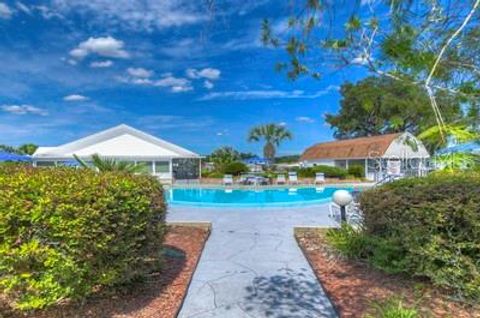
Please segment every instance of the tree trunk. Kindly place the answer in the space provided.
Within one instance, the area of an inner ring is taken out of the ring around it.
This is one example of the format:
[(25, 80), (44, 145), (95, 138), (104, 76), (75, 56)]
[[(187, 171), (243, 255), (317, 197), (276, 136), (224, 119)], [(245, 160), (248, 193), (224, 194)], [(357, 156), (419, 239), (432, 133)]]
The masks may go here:
[(264, 151), (264, 157), (270, 161), (270, 163), (273, 163), (275, 155), (275, 147), (272, 143), (268, 142), (267, 142), (264, 147), (263, 153)]

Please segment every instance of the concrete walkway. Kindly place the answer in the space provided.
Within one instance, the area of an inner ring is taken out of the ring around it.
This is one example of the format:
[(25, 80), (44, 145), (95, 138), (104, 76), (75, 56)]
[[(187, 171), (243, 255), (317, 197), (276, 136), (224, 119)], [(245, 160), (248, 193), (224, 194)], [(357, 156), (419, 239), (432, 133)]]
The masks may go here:
[(336, 313), (299, 248), (293, 236), (293, 227), (303, 225), (317, 225), (334, 226), (334, 222), (327, 217), (328, 211), (327, 204), (314, 207), (277, 208), (268, 209), (264, 208), (253, 209), (249, 208), (216, 208), (170, 207), (167, 220), (172, 221), (210, 221), (213, 225), (213, 229), (194, 275), (179, 318), (196, 318), (219, 317), (226, 318), (247, 317), (295, 318), (324, 317), (336, 317)]

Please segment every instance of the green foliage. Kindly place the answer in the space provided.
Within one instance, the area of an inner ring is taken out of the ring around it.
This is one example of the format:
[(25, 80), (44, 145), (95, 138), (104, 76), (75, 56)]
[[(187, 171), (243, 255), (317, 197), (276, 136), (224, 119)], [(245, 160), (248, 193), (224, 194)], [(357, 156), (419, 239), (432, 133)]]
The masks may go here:
[(20, 146), (17, 148), (20, 153), (28, 155), (31, 155), (37, 150), (38, 146), (34, 144), (30, 143), (26, 144), (24, 144)]
[(361, 230), (353, 228), (352, 226), (343, 222), (340, 229), (333, 228), (328, 230), (326, 236), (327, 241), (334, 247), (344, 255), (351, 258), (363, 258), (366, 247), (366, 243), (365, 241), (366, 237)]
[(478, 155), (467, 153), (446, 153), (448, 154), (435, 155), (432, 159), (439, 170), (446, 172), (455, 173), (455, 172), (472, 170), (476, 170), (480, 169), (480, 156)]
[[(327, 114), (325, 121), (335, 129), (334, 136), (343, 139), (408, 131), (415, 135), (436, 124), (435, 117), (431, 108), (429, 98), (424, 88), (399, 81), (378, 77), (369, 77), (354, 84), (348, 83), (342, 84), (340, 91), (342, 97), (340, 110), (338, 114)], [(460, 103), (456, 100), (439, 94), (438, 99), (442, 106), (442, 110), (445, 120), (452, 121), (461, 118)]]
[(15, 147), (7, 145), (2, 145), (4, 144), (0, 145), (0, 151), (2, 151), (10, 153), (19, 153), (18, 149), (15, 148)]
[(224, 167), (223, 172), (225, 174), (231, 174), (235, 176), (237, 176), (241, 174), (249, 171), (248, 167), (242, 162), (241, 162), (235, 161), (237, 162), (232, 162), (228, 164)]
[(274, 160), (276, 152), (276, 148), (280, 146), (281, 142), (285, 140), (291, 140), (293, 137), (290, 131), (289, 131), (283, 126), (271, 123), (273, 124), (268, 124), (257, 126), (251, 129), (248, 135), (248, 141), (252, 142), (253, 141), (257, 142), (264, 138), (265, 143), (263, 151), (264, 157), (272, 161)]
[(38, 147), (37, 145), (30, 143), (26, 144), (24, 144), (18, 147), (16, 147), (5, 145), (0, 145), (0, 151), (3, 151), (11, 153), (22, 154), (27, 155), (31, 155), (35, 152)]
[(160, 265), (161, 259), (161, 248), (165, 231), (165, 218), (166, 210), (161, 186), (156, 179), (150, 177), (114, 172), (97, 173), (88, 169), (56, 168), (52, 169), (13, 166), (0, 168), (0, 255), (0, 291), (13, 307), (23, 310), (39, 308), (54, 304), (64, 299), (81, 299), (102, 287), (124, 284), (142, 277)]
[(383, 302), (378, 302), (373, 304), (372, 308), (375, 313), (374, 316), (367, 315), (366, 318), (415, 318), (420, 317), (419, 312), (414, 308), (409, 307), (405, 306), (401, 300), (396, 298), (391, 298)]
[(207, 161), (213, 162), (217, 172), (223, 172), (228, 164), (235, 162), (241, 159), (240, 153), (231, 147), (224, 146), (215, 150), (207, 157)]
[[(360, 198), (361, 206), (364, 216), (365, 235), (374, 237), (378, 241), (391, 243), (395, 250), (386, 254), (392, 256), (393, 271), (401, 271), (413, 276), (428, 277), (434, 285), (450, 289), (459, 295), (480, 301), (480, 174), (474, 172), (462, 173), (444, 173), (438, 172), (425, 177), (405, 179), (363, 192)], [(373, 244), (368, 246), (373, 254), (379, 247)]]
[(276, 157), (275, 159), (275, 163), (295, 163), (299, 161), (300, 155), (286, 155), (288, 156), (284, 156)]
[(353, 176), (357, 178), (361, 178), (365, 177), (365, 170), (364, 166), (360, 165), (352, 165), (348, 167), (348, 174)]
[(136, 165), (132, 162), (123, 161), (119, 161), (112, 159), (107, 158), (103, 158), (96, 154), (92, 155), (91, 159), (92, 161), (92, 165), (90, 165), (76, 155), (72, 155), (83, 168), (92, 169), (96, 171), (103, 172), (115, 172), (113, 171), (132, 173), (139, 173), (146, 172), (144, 166), (140, 165)]
[(479, 133), (468, 126), (461, 124), (452, 124), (443, 127), (443, 132), (447, 138), (442, 139), (441, 134), (441, 129), (436, 125), (428, 128), (421, 132), (418, 137), (431, 152), (433, 152), (443, 147), (447, 147), (448, 140), (446, 139), (453, 138), (456, 142), (461, 143), (480, 139)]
[[(372, 91), (358, 95), (356, 111), (350, 114), (346, 111), (330, 118), (329, 123), (337, 129), (336, 136), (343, 138), (396, 131), (407, 130), (415, 134), (437, 123), (433, 112), (439, 111), (446, 123), (451, 123), (450, 116), (463, 117), (457, 105), (469, 110), (461, 120), (478, 130), (479, 118), (480, 67), (479, 63), (480, 47), (477, 42), (480, 36), (478, 14), (480, 9), (474, 1), (461, 2), (466, 6), (451, 6), (449, 2), (425, 0), (390, 0), (379, 6), (353, 6), (348, 16), (335, 13), (344, 10), (345, 3), (341, 1), (321, 1), (319, 6), (311, 6), (309, 0), (305, 1), (291, 10), (292, 20), (296, 23), (288, 23), (283, 30), (271, 27), (269, 21), (264, 21), (262, 29), (264, 44), (283, 49), (287, 53), (288, 61), (276, 61), (289, 79), (295, 80), (301, 76), (308, 75), (316, 79), (320, 77), (320, 71), (329, 66), (338, 69), (363, 67), (369, 74), (380, 77), (387, 87), (392, 80), (401, 89), (392, 94), (385, 90), (386, 96), (375, 94), (375, 99), (365, 100), (366, 95), (372, 96)], [(435, 101), (426, 98), (426, 88), (431, 91)], [(370, 102), (369, 110), (360, 110), (366, 102)], [(329, 21), (329, 31), (325, 33), (325, 21)], [(390, 105), (385, 99), (393, 97), (394, 104)], [(347, 120), (343, 123), (342, 114)], [(322, 45), (317, 44), (322, 38)], [(389, 14), (383, 14), (386, 9)]]
[(345, 169), (339, 167), (320, 165), (317, 166), (305, 168), (299, 168), (297, 171), (299, 177), (304, 178), (313, 178), (317, 172), (320, 173), (324, 173), (326, 178), (335, 178), (344, 179), (347, 177), (348, 173)]
[(403, 271), (404, 267), (404, 252), (398, 247), (397, 242), (393, 239), (386, 239), (372, 235), (368, 235), (360, 228), (355, 228), (350, 225), (343, 223), (340, 229), (330, 229), (327, 233), (326, 237), (329, 244), (336, 248), (340, 253), (350, 258), (361, 259), (366, 260), (374, 266), (389, 273), (399, 273)]

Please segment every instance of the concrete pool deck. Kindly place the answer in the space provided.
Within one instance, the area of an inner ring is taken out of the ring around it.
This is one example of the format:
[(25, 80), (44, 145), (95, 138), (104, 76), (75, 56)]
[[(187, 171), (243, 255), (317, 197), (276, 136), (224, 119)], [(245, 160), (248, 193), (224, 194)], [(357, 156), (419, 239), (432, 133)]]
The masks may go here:
[(328, 217), (328, 204), (314, 206), (279, 208), (215, 208), (180, 206), (169, 206), (168, 221), (208, 221), (212, 223), (212, 233), (206, 245), (194, 275), (181, 311), (178, 318), (205, 318), (209, 317), (242, 318), (260, 317), (287, 318), (337, 317), (336, 313), (293, 237), (293, 227), (302, 225), (335, 226), (335, 222)]

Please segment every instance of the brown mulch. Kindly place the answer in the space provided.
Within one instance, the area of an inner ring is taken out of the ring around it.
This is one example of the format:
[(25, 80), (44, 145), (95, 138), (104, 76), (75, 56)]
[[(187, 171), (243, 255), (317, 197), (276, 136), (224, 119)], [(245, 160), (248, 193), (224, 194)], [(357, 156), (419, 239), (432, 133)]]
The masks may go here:
[(325, 239), (325, 229), (302, 229), (295, 232), (296, 239), (325, 290), (341, 317), (364, 317), (368, 314), (372, 314), (372, 304), (384, 302), (392, 297), (401, 299), (408, 306), (416, 306), (425, 317), (452, 317), (457, 318), (480, 317), (480, 307), (460, 303), (449, 299), (447, 293), (431, 286), (426, 281), (414, 280), (398, 275), (390, 275), (375, 269), (367, 264), (342, 257), (329, 246)]
[(57, 306), (48, 310), (27, 315), (20, 315), (11, 313), (5, 317), (66, 318), (108, 318), (175, 318), (180, 308), (192, 276), (209, 234), (209, 229), (205, 227), (197, 227), (186, 225), (176, 225), (170, 226), (164, 244), (167, 249), (164, 265), (160, 272), (152, 274), (146, 281), (137, 284), (123, 291), (112, 294), (99, 295), (90, 298), (83, 304), (72, 304)]

